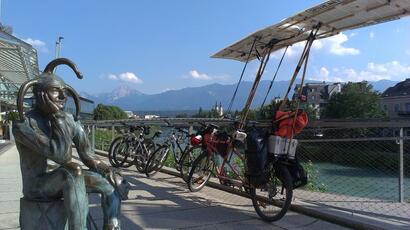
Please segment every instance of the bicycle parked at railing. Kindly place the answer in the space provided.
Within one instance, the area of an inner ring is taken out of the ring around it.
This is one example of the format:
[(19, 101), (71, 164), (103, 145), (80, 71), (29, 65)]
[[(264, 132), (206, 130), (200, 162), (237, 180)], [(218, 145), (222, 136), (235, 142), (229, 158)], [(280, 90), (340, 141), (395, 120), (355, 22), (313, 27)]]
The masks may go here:
[(175, 163), (175, 168), (180, 171), (180, 164), (181, 156), (190, 148), (189, 141), (189, 134), (188, 130), (181, 128), (173, 128), (163, 144), (160, 145), (151, 155), (148, 160), (144, 171), (147, 176), (148, 177), (152, 176), (158, 172), (164, 165), (170, 151), (172, 150), (173, 159)]
[(202, 143), (203, 137), (205, 134), (214, 132), (219, 127), (213, 124), (206, 124), (202, 122), (200, 122), (201, 127), (199, 131), (194, 135), (190, 135), (190, 148), (185, 151), (182, 156), (180, 162), (180, 174), (182, 179), (187, 183), (188, 179), (189, 173), (192, 167), (192, 165), (196, 158), (198, 158), (202, 152)]
[[(219, 131), (205, 134), (203, 138), (203, 146), (201, 155), (193, 162), (192, 167), (189, 173), (187, 184), (191, 191), (198, 191), (202, 189), (210, 179), (213, 173), (220, 183), (229, 186), (237, 186), (241, 188), (250, 195), (254, 207), (258, 215), (266, 221), (274, 221), (283, 217), (290, 206), (293, 193), (293, 184), (292, 177), (288, 169), (288, 158), (289, 154), (280, 154), (268, 153), (267, 144), (269, 135), (259, 131), (255, 128), (251, 128), (248, 132), (248, 137), (244, 132), (236, 131), (231, 135)], [(239, 147), (244, 144), (246, 138), (247, 149), (244, 154), (240, 152)], [(222, 163), (218, 163), (216, 159), (219, 155), (223, 158)], [(242, 169), (238, 168), (237, 165), (242, 165)], [(257, 159), (263, 157), (266, 159)], [(234, 162), (234, 159), (240, 162)]]
[(125, 123), (121, 123), (125, 126), (129, 128), (128, 132), (124, 134), (120, 137), (115, 138), (110, 146), (108, 157), (110, 162), (112, 166), (117, 167), (129, 167), (135, 165), (139, 172), (143, 172), (147, 160), (150, 154), (155, 150), (156, 146), (155, 142), (152, 140), (158, 137), (159, 133), (154, 134), (153, 139), (148, 139), (144, 137), (150, 134), (150, 127), (146, 126), (138, 126), (128, 125)]

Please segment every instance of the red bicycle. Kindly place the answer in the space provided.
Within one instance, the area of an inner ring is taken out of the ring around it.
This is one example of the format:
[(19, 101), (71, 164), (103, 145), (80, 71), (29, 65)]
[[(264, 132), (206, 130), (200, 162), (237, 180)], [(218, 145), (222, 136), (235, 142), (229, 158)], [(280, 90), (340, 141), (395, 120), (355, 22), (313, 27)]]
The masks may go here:
[[(201, 190), (207, 183), (213, 174), (218, 179), (220, 183), (229, 186), (237, 186), (245, 191), (250, 195), (254, 207), (259, 216), (266, 221), (273, 221), (278, 220), (284, 216), (290, 206), (293, 193), (292, 188), (292, 178), (287, 168), (285, 158), (271, 154), (266, 160), (266, 164), (260, 173), (264, 174), (262, 181), (254, 181), (248, 172), (247, 161), (247, 154), (249, 154), (249, 146), (246, 154), (241, 153), (238, 147), (244, 144), (246, 136), (245, 132), (235, 131), (232, 136), (224, 132), (214, 131), (214, 132), (203, 135), (202, 153), (193, 163), (188, 178), (187, 182), (189, 189), (193, 192)], [(221, 163), (216, 162), (219, 155), (223, 159)]]

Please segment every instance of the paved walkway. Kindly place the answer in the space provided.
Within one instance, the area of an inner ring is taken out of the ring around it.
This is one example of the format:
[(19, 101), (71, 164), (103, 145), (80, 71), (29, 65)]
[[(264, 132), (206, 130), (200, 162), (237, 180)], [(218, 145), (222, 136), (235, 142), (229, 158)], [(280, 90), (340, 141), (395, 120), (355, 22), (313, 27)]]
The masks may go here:
[[(153, 179), (149, 179), (133, 170), (126, 170), (124, 173), (132, 186), (130, 194), (130, 199), (124, 202), (122, 208), (122, 219), (123, 229), (333, 229), (346, 229), (331, 223), (289, 211), (282, 220), (271, 224), (261, 221), (255, 212), (249, 199), (237, 196), (207, 187), (200, 192), (194, 193), (189, 192), (182, 180), (166, 174), (157, 174)], [(19, 201), (21, 195), (21, 179), (17, 149), (13, 147), (0, 156), (0, 230), (11, 229), (18, 229)], [(91, 213), (98, 224), (102, 222), (102, 215), (99, 205), (99, 197), (90, 197)]]

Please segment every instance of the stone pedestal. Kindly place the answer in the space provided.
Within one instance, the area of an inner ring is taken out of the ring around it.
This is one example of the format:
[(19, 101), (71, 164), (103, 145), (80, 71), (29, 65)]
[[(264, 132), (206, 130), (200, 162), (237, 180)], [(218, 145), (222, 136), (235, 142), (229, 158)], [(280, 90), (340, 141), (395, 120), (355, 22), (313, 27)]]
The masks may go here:
[(57, 200), (44, 202), (40, 201), (32, 201), (21, 198), (20, 201), (20, 226), (22, 230), (68, 230), (67, 220), (67, 216), (65, 212), (64, 204), (62, 200)]

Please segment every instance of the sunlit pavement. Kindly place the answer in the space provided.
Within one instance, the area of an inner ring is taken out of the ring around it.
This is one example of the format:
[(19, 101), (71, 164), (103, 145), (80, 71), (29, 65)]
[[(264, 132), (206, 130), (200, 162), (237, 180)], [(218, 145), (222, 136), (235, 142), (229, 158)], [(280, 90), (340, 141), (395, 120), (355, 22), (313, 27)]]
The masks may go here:
[[(133, 185), (129, 195), (130, 199), (124, 202), (122, 206), (122, 229), (129, 229), (245, 229), (346, 229), (340, 226), (324, 221), (289, 211), (284, 218), (271, 224), (262, 221), (255, 212), (249, 199), (241, 197), (206, 187), (201, 192), (191, 193), (181, 179), (165, 174), (159, 173), (150, 180), (132, 168), (128, 170), (124, 170), (127, 180)], [(18, 152), (14, 146), (0, 156), (0, 229), (18, 229), (19, 199), (22, 195)], [(93, 218), (101, 230), (102, 214), (99, 205), (99, 196), (90, 196), (90, 208)]]

